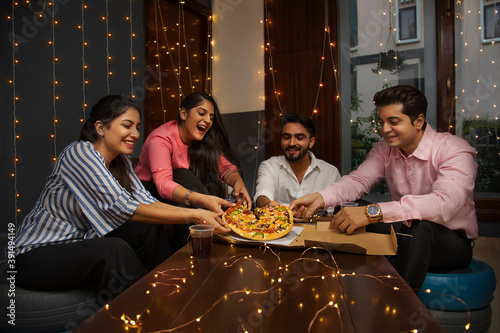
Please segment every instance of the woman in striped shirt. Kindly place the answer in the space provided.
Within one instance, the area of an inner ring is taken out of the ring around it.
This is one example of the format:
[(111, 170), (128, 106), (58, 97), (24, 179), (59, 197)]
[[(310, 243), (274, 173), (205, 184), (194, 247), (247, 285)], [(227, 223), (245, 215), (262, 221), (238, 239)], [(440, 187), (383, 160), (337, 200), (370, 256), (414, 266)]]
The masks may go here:
[(137, 105), (125, 96), (110, 95), (103, 98), (93, 107), (89, 118), (84, 125), (78, 142), (71, 143), (59, 156), (52, 173), (47, 179), (43, 190), (34, 207), (19, 226), (15, 242), (16, 265), (17, 271), (16, 282), (21, 287), (37, 290), (62, 290), (99, 285), (113, 296), (118, 294), (172, 254), (162, 224), (204, 223), (214, 225), (218, 232), (228, 232), (219, 214), (201, 209), (186, 209), (159, 202), (146, 191), (133, 170), (130, 155), (139, 137), (140, 116)]

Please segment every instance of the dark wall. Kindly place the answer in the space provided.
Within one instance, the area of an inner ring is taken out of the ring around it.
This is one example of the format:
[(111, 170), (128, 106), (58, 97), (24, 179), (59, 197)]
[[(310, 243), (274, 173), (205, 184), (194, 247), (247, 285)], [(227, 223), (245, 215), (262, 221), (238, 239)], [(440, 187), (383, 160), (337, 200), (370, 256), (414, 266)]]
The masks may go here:
[[(0, 1), (0, 39), (0, 65), (1, 81), (0, 96), (2, 120), (0, 124), (0, 177), (1, 181), (0, 208), (1, 213), (0, 228), (0, 248), (4, 249), (8, 222), (20, 222), (33, 206), (53, 165), (53, 159), (68, 144), (78, 138), (83, 119), (89, 115), (91, 106), (100, 98), (109, 93), (127, 95), (136, 94), (135, 100), (141, 105), (145, 95), (144, 72), (143, 0), (132, 0), (132, 21), (126, 19), (130, 16), (130, 1), (109, 1), (107, 27), (106, 22), (106, 1), (86, 1), (87, 8), (83, 10), (84, 19), (83, 23), (86, 46), (82, 48), (82, 17), (81, 0), (53, 0), (54, 6), (43, 7), (44, 1), (31, 1), (32, 8), (22, 0), (14, 9), (14, 20), (8, 18), (12, 13), (12, 1)], [(53, 12), (57, 23), (53, 33), (52, 22)], [(58, 98), (54, 103), (54, 76), (56, 81), (55, 94)], [(134, 36), (131, 44), (130, 22), (132, 22), (132, 32)], [(17, 47), (12, 45), (13, 38), (19, 43)], [(131, 47), (135, 60), (131, 61)], [(13, 57), (17, 62), (13, 71)], [(58, 60), (54, 62), (53, 49)], [(88, 68), (83, 70), (83, 60)], [(14, 95), (19, 98), (14, 105)], [(138, 146), (134, 154), (141, 152)], [(89, 106), (83, 108), (84, 100)], [(15, 156), (19, 159), (16, 164), (14, 160)], [(16, 188), (19, 195), (16, 201)], [(8, 81), (14, 80), (15, 86)], [(18, 122), (14, 123), (14, 114)], [(57, 122), (54, 130), (54, 118)], [(84, 85), (84, 78), (89, 83)], [(132, 70), (137, 73), (131, 76)], [(112, 75), (108, 76), (108, 68)]]
[(254, 191), (254, 186), (257, 175), (258, 164), (265, 159), (265, 142), (269, 139), (266, 135), (264, 124), (264, 110), (256, 112), (252, 111), (239, 113), (223, 114), (222, 119), (229, 135), (233, 149), (239, 156), (243, 171), (242, 176), (249, 193), (253, 199)]

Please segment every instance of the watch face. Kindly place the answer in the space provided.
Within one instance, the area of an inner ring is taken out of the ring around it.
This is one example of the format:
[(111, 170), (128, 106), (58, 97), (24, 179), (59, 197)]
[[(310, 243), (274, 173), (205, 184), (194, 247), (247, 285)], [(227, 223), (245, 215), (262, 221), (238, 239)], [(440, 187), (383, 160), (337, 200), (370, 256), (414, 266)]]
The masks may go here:
[(367, 211), (369, 215), (373, 216), (377, 216), (379, 214), (379, 210), (378, 207), (373, 205), (374, 206), (368, 206)]

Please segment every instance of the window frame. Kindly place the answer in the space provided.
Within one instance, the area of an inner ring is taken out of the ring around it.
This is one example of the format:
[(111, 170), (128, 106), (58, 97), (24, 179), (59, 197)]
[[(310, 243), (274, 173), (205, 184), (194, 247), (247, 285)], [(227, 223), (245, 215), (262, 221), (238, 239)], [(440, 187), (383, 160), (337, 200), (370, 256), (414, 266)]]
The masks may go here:
[[(480, 0), (481, 15), (480, 15), (481, 37), (481, 42), (484, 44), (500, 41), (500, 35), (495, 37), (485, 37), (486, 27), (485, 16), (486, 14), (485, 7), (494, 6), (493, 8), (499, 10), (499, 12), (494, 16), (498, 15), (500, 18), (500, 0), (486, 0), (486, 5), (484, 0)], [(493, 21), (493, 26), (495, 25), (495, 21)]]
[[(396, 42), (398, 45), (403, 44), (418, 42), (420, 41), (420, 0), (413, 0), (415, 5), (406, 5), (400, 8), (400, 1), (408, 2), (408, 0), (396, 0), (395, 6), (396, 16), (395, 22), (396, 28)], [(415, 11), (416, 35), (414, 38), (402, 39), (400, 33), (401, 29), (400, 22), (401, 11), (404, 10), (412, 9), (413, 7)]]
[[(449, 132), (455, 135), (455, 117), (450, 112), (456, 107), (455, 102), (456, 69), (454, 65), (455, 61), (455, 4), (442, 1), (436, 1), (436, 17), (439, 19), (436, 21), (437, 51), (437, 67), (438, 115), (437, 113), (438, 128), (447, 128), (451, 125)], [(476, 206), (476, 214), (478, 221), (496, 222), (500, 222), (500, 197), (483, 198), (479, 197), (474, 197), (474, 201)], [(453, 43), (448, 42), (453, 39)]]

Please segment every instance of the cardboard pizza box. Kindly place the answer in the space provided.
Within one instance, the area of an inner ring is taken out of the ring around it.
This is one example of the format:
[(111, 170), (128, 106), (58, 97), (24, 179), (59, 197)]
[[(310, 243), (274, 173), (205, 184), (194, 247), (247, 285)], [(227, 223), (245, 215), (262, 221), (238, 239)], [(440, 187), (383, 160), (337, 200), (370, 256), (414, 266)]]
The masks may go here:
[(329, 229), (329, 222), (317, 222), (316, 230), (312, 231), (304, 230), (299, 237), (303, 240), (305, 247), (318, 246), (329, 249), (337, 250), (342, 252), (346, 252), (373, 255), (395, 255), (397, 250), (397, 239), (393, 227), (389, 225), (388, 233), (381, 233), (376, 230), (368, 231), (364, 228), (360, 228), (349, 235), (338, 230), (337, 228)]
[[(319, 221), (315, 223), (295, 223), (292, 231), (296, 231), (299, 235), (286, 235), (294, 237), (290, 241), (283, 239), (265, 242), (269, 247), (286, 248), (298, 248), (318, 246), (343, 252), (355, 253), (371, 255), (396, 255), (397, 245), (396, 235), (391, 225), (384, 225), (384, 230), (377, 230), (373, 227), (368, 231), (364, 228), (360, 228), (350, 235), (339, 231), (338, 229), (329, 229), (329, 221)], [(216, 238), (235, 244), (262, 245), (264, 242), (249, 240), (243, 238), (232, 232), (227, 234), (216, 234)]]

